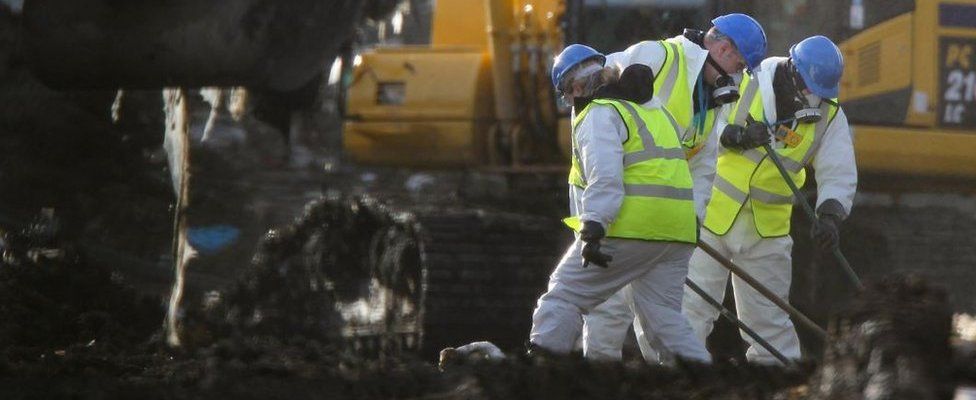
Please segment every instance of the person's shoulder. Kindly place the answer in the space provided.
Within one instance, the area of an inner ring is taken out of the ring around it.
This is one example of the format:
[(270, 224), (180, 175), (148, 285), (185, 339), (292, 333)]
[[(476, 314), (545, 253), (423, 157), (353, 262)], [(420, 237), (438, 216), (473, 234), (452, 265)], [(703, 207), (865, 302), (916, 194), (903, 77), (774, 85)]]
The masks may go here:
[(597, 98), (590, 102), (588, 106), (589, 110), (587, 111), (588, 116), (597, 113), (597, 115), (605, 115), (614, 110), (618, 107), (613, 103), (621, 103), (625, 101), (623, 100), (608, 98)]
[(646, 40), (631, 45), (624, 50), (606, 55), (606, 65), (611, 66), (615, 66), (619, 69), (622, 70), (631, 65), (636, 64), (643, 64), (653, 68), (658, 68), (659, 63), (665, 58), (665, 50), (662, 44), (658, 41)]
[(699, 50), (703, 50), (702, 46), (694, 42), (683, 35), (678, 35), (673, 37), (665, 39), (663, 40), (666, 42), (682, 45), (687, 49), (692, 48), (696, 48)]
[(663, 48), (663, 45), (660, 40), (644, 40), (634, 44), (629, 47), (631, 48)]
[(665, 52), (664, 45), (660, 41), (654, 40), (644, 40), (631, 45), (621, 53), (632, 54), (645, 54), (651, 52)]
[(842, 106), (838, 101), (837, 103), (837, 99), (833, 99), (834, 103), (835, 104), (831, 106), (835, 109), (833, 117), (834, 120), (840, 119), (846, 121), (847, 119), (846, 114)]
[[(600, 98), (592, 100), (587, 107), (587, 112), (583, 120), (584, 121), (588, 120), (593, 123), (608, 121), (615, 121), (622, 120), (621, 110), (617, 108), (620, 106), (626, 107), (623, 103), (627, 102), (623, 100), (606, 98)], [(630, 104), (634, 107), (640, 107), (631, 103)]]
[(583, 108), (584, 116), (588, 118), (592, 114), (595, 112), (601, 112), (598, 110), (608, 109), (606, 108), (613, 107), (603, 99), (598, 98), (592, 100)]
[(760, 64), (760, 66), (751, 72), (751, 79), (754, 79), (760, 82), (760, 86), (762, 91), (774, 96), (774, 92), (772, 92), (772, 84), (774, 76), (779, 65), (789, 58), (786, 57), (774, 56), (764, 59)]
[(789, 58), (785, 57), (779, 56), (771, 56), (763, 60), (755, 71), (753, 71), (753, 74), (766, 73), (773, 73), (778, 65)]

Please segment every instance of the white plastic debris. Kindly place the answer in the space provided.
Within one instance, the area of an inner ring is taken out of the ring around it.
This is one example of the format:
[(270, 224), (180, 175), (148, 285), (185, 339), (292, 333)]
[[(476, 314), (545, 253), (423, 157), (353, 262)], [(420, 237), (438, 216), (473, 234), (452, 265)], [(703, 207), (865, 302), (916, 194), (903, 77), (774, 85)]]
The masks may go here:
[(462, 364), (469, 362), (480, 361), (500, 361), (505, 359), (506, 355), (497, 346), (490, 342), (486, 341), (480, 341), (471, 343), (455, 348), (445, 348), (440, 352), (439, 367), (442, 371), (446, 366)]
[(210, 137), (212, 132), (221, 108), (223, 107), (223, 93), (220, 87), (208, 87), (200, 89), (200, 94), (204, 101), (211, 105), (211, 109), (203, 131), (201, 142), (207, 142)]
[(121, 117), (121, 111), (123, 99), (125, 95), (125, 91), (122, 89), (118, 89), (115, 97), (111, 106), (111, 118), (114, 123), (118, 123)]
[(970, 386), (961, 386), (957, 387), (954, 395), (953, 400), (976, 400), (976, 387)]
[(433, 176), (422, 173), (418, 173), (410, 176), (404, 183), (405, 188), (411, 192), (416, 194), (426, 190), (433, 186), (436, 180)]
[(507, 357), (497, 346), (490, 342), (486, 341), (480, 341), (478, 342), (474, 342), (460, 347), (456, 349), (461, 355), (477, 356), (481, 356), (487, 359), (499, 360)]
[(370, 183), (374, 182), (377, 178), (377, 174), (369, 172), (365, 172), (367, 173), (362, 173), (360, 176), (360, 180), (365, 183)]
[(959, 338), (963, 340), (976, 342), (976, 317), (963, 313), (953, 315), (953, 330)]

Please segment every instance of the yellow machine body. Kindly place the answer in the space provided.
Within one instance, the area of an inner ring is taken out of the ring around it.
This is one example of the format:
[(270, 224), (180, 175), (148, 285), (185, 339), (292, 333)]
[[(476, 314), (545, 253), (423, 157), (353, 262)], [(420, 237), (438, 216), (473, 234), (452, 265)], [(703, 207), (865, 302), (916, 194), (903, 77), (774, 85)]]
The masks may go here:
[(845, 72), (842, 79), (840, 98), (853, 126), (859, 169), (866, 172), (976, 178), (976, 20), (964, 17), (976, 14), (976, 0), (946, 1), (917, 1), (913, 11), (885, 21), (852, 37), (840, 46), (845, 58)]
[[(558, 18), (564, 8), (563, 0), (440, 0), (435, 2), (431, 46), (378, 47), (363, 54), (349, 89), (348, 118), (344, 129), (345, 151), (354, 161), (372, 164), (432, 167), (500, 165), (499, 143), (506, 143), (517, 152), (519, 135), (526, 136), (526, 128), (518, 118), (519, 107), (539, 103), (525, 100), (526, 91), (516, 92), (519, 80), (511, 65), (519, 52), (531, 47), (548, 56), (562, 47)], [(913, 10), (865, 29), (840, 45), (846, 61), (840, 98), (853, 127), (859, 170), (870, 173), (976, 178), (976, 17), (976, 0), (916, 1)], [(569, 148), (569, 122), (563, 114), (552, 127), (559, 153), (566, 155)], [(537, 68), (534, 73), (547, 80), (547, 72)], [(507, 158), (518, 163), (518, 155)]]
[(504, 124), (515, 119), (512, 107), (516, 100), (509, 55), (499, 51), (511, 52), (511, 44), (549, 46), (548, 53), (556, 49), (552, 44), (558, 33), (556, 18), (560, 12), (561, 0), (525, 1), (500, 0), (440, 0), (435, 2), (431, 46), (378, 47), (361, 54), (362, 61), (354, 70), (352, 83), (348, 90), (347, 119), (344, 126), (344, 150), (355, 161), (368, 164), (425, 167), (481, 166), (495, 163), (495, 143), (505, 134), (518, 135), (521, 128)]
[(363, 55), (361, 67), (356, 70), (354, 83), (349, 92), (348, 103), (349, 114), (344, 129), (344, 139), (346, 152), (357, 161), (377, 165), (427, 166), (431, 165), (454, 166), (476, 165), (486, 162), (486, 138), (492, 116), (489, 62), (484, 52), (475, 48), (455, 47), (434, 48), (412, 47), (377, 49)]

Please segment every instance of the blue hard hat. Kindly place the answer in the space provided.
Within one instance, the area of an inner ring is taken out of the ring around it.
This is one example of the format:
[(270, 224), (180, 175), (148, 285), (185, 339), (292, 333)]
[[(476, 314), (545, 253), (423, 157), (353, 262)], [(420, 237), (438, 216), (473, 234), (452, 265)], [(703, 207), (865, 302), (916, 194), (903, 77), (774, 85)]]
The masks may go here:
[(722, 33), (728, 36), (733, 42), (745, 60), (750, 70), (756, 69), (765, 57), (767, 48), (766, 36), (762, 27), (756, 20), (747, 15), (739, 13), (734, 13), (717, 17), (711, 21), (715, 28)]
[(551, 74), (553, 86), (557, 88), (560, 81), (568, 71), (572, 70), (576, 66), (585, 61), (595, 58), (599, 59), (601, 65), (605, 63), (605, 56), (591, 47), (580, 44), (573, 44), (568, 46), (555, 58)]
[(813, 93), (823, 98), (836, 98), (839, 91), (839, 84), (844, 68), (843, 57), (839, 49), (831, 40), (826, 37), (817, 35), (803, 40), (791, 47), (790, 56), (805, 84)]

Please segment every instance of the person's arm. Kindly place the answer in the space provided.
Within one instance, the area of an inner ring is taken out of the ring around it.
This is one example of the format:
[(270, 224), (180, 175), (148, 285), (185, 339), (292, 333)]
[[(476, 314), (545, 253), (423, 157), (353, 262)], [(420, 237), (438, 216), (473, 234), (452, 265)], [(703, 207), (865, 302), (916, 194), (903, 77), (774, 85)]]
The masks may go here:
[(718, 113), (709, 135), (698, 152), (688, 160), (693, 182), (694, 201), (696, 212), (700, 222), (704, 221), (707, 205), (710, 199), (712, 186), (716, 172), (716, 163), (718, 154), (719, 138), (727, 124), (727, 110), (730, 106), (724, 106), (714, 112)]
[(608, 106), (591, 107), (577, 130), (577, 139), (580, 150), (582, 172), (587, 185), (582, 194), (582, 207), (580, 220), (598, 222), (607, 230), (617, 215), (624, 198), (623, 173), (623, 143), (627, 137), (627, 129), (615, 108)]
[(825, 133), (820, 146), (812, 161), (818, 186), (817, 210), (817, 222), (812, 226), (811, 234), (817, 241), (822, 251), (829, 251), (838, 247), (840, 240), (839, 229), (841, 222), (849, 216), (856, 190), (857, 180), (857, 171), (850, 128), (842, 109), (837, 114)]
[[(812, 160), (811, 165), (814, 169), (818, 187), (817, 208), (818, 213), (823, 212), (824, 203), (832, 199), (839, 203), (840, 209), (836, 211), (841, 220), (845, 219), (850, 214), (857, 187), (857, 171), (852, 136), (847, 118), (841, 108), (830, 124)], [(829, 205), (825, 207), (837, 208), (838, 207)]]
[(623, 51), (612, 53), (606, 56), (606, 66), (613, 66), (622, 71), (627, 67), (634, 64), (641, 64), (646, 65), (651, 68), (655, 76), (658, 75), (665, 61), (666, 53), (662, 45), (656, 41), (642, 41), (631, 46)]

